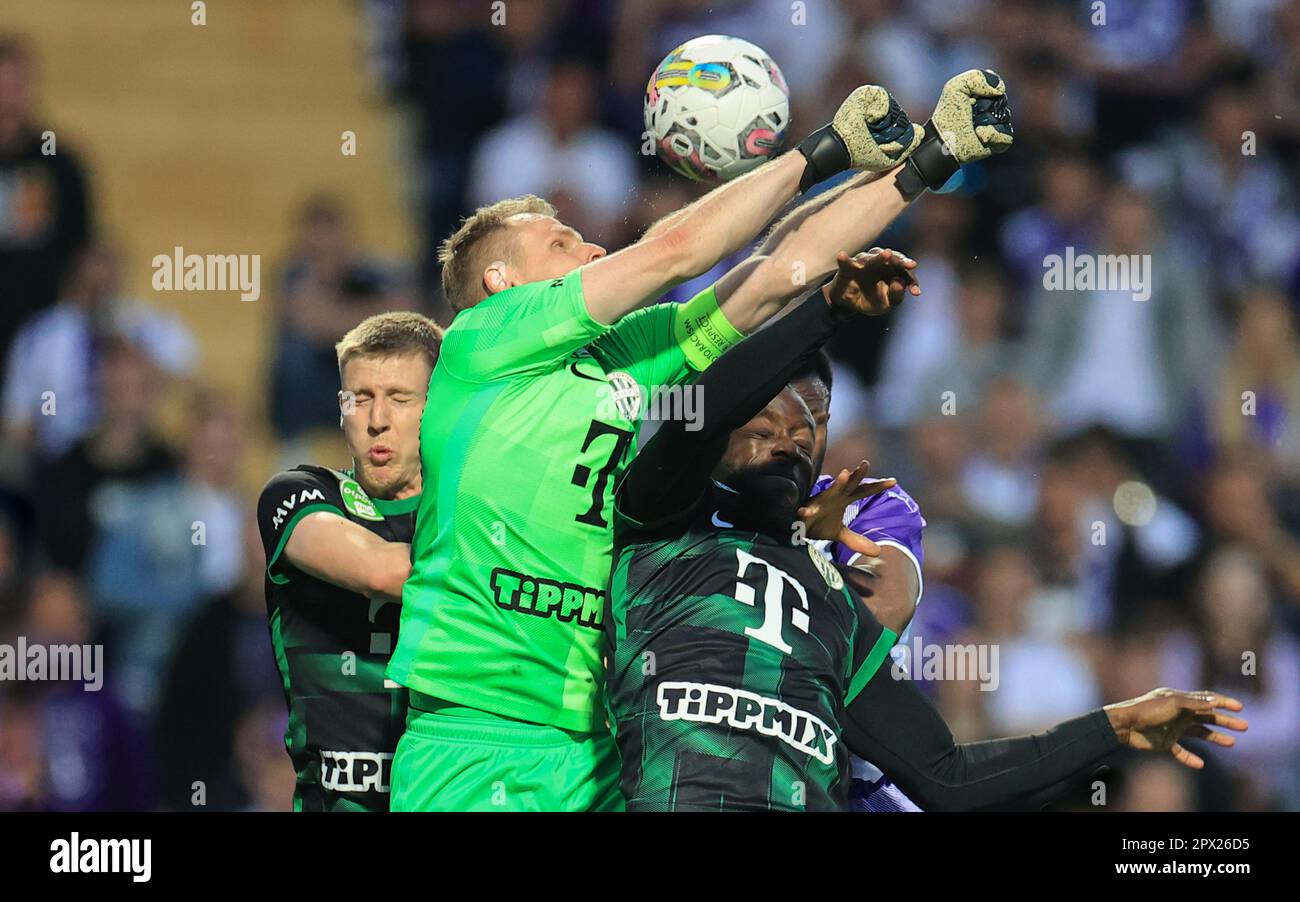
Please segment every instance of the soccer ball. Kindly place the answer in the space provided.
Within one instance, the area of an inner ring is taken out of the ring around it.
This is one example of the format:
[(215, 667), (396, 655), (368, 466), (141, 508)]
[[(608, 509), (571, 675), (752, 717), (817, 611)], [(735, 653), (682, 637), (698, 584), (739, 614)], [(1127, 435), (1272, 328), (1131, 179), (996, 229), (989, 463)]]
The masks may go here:
[(661, 159), (679, 173), (694, 180), (713, 179), (726, 181), (749, 171), (780, 151), (789, 125), (789, 92), (780, 70), (766, 52), (748, 41), (725, 35), (707, 35), (687, 41), (668, 54), (652, 74), (645, 93), (644, 123)]

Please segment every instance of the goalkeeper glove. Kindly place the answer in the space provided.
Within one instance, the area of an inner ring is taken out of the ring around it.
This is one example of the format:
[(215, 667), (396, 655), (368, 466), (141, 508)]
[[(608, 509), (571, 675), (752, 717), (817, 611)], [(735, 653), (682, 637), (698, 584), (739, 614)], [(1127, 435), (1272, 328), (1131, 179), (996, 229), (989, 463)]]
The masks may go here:
[(926, 189), (937, 190), (965, 163), (984, 159), (994, 153), (1002, 153), (1012, 145), (1014, 134), (1004, 80), (991, 69), (972, 69), (951, 78), (945, 85), (931, 119), (924, 127), (924, 139), (908, 160), (897, 181), (900, 192), (909, 200)]
[(799, 189), (804, 192), (813, 185), (848, 168), (875, 171), (893, 169), (922, 142), (922, 129), (911, 122), (896, 100), (885, 88), (873, 84), (856, 88), (841, 105), (830, 123), (816, 130), (797, 146), (807, 161)]

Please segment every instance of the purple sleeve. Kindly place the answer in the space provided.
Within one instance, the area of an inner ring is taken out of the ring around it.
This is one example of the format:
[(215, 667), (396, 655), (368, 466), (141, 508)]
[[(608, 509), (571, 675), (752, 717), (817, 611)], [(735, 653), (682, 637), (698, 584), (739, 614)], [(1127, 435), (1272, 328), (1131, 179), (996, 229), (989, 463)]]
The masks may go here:
[[(883, 493), (866, 499), (846, 509), (846, 523), (851, 530), (876, 542), (888, 541), (902, 547), (914, 558), (919, 569), (923, 564), (923, 533), (926, 523), (915, 500), (898, 485)], [(847, 565), (857, 554), (837, 543), (832, 546), (834, 560)], [(818, 492), (826, 486), (818, 480)]]

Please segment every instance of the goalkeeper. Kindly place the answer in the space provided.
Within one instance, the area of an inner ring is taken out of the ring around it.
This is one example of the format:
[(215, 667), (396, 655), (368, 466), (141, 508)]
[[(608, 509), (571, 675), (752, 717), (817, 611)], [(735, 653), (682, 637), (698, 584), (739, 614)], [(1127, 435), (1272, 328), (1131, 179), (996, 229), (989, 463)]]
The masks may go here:
[[(551, 205), (530, 195), (476, 210), (442, 246), (443, 286), (457, 317), (445, 336), (421, 428), (421, 458), (426, 480), (412, 545), (413, 569), (405, 586), (398, 644), (388, 668), (388, 677), (411, 690), (407, 727), (393, 760), (393, 810), (621, 810), (618, 755), (605, 712), (603, 620), (612, 546), (610, 515), (613, 488), (633, 454), (641, 399), (661, 387), (687, 382), (815, 281), (835, 271), (835, 250), (863, 248), (925, 188), (938, 188), (961, 164), (1006, 148), (1012, 139), (1004, 85), (993, 72), (973, 70), (950, 80), (926, 129), (913, 125), (886, 90), (873, 85), (855, 89), (829, 123), (791, 152), (716, 190), (653, 227), (638, 243), (611, 255), (556, 219)], [(797, 192), (851, 167), (865, 172), (840, 191), (800, 209), (783, 224), (779, 253), (751, 258), (685, 305), (641, 306), (744, 246)]]

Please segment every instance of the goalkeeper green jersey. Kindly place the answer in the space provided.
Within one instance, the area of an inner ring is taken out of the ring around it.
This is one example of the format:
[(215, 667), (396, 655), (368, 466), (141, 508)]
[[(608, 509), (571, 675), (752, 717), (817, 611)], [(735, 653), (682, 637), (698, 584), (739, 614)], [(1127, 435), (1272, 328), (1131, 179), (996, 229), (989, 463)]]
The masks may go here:
[(604, 728), (604, 610), (612, 547), (611, 513), (613, 488), (635, 450), (637, 423), (651, 400), (661, 410), (675, 391), (742, 337), (719, 312), (712, 287), (684, 305), (662, 304), (631, 312), (611, 328), (593, 319), (587, 310), (580, 268), (559, 279), (512, 287), (460, 313), (447, 331), (431, 381), (421, 429), (421, 453), (425, 483), (413, 544), (413, 569), (404, 591), (398, 644), (388, 668), (389, 678), (421, 693), (502, 716), (586, 733)]

